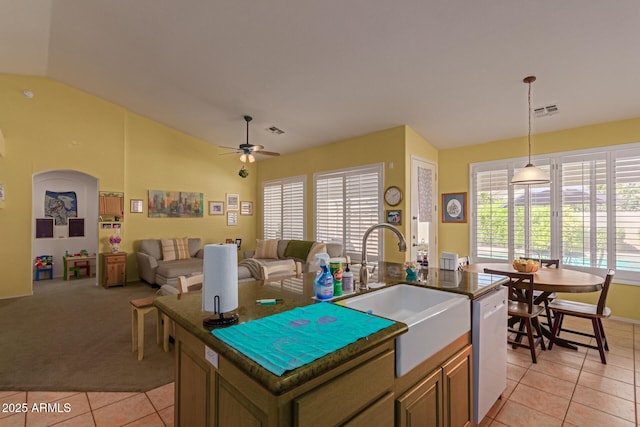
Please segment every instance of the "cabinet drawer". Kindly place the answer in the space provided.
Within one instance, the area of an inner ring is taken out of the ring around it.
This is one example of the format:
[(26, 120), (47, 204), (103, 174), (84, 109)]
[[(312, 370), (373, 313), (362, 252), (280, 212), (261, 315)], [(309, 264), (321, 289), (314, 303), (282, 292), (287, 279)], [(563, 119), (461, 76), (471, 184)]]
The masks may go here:
[[(301, 396), (294, 401), (294, 425), (301, 426), (324, 425), (336, 425), (346, 420), (377, 400), (394, 386), (394, 351), (388, 351), (376, 357), (368, 362)], [(355, 391), (354, 388), (361, 388)]]
[(114, 263), (125, 263), (126, 261), (126, 255), (122, 254), (124, 255), (118, 255), (106, 256), (105, 258), (105, 262), (109, 264)]

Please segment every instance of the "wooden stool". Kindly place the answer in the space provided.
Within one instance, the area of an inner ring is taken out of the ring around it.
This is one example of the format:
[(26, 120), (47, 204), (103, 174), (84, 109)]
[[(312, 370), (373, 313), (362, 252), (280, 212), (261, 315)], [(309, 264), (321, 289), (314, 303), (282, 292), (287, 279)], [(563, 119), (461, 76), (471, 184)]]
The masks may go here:
[(163, 333), (161, 329), (162, 320), (160, 312), (157, 309), (153, 304), (155, 296), (151, 296), (151, 297), (138, 299), (129, 301), (131, 305), (132, 325), (132, 352), (138, 351), (138, 360), (143, 360), (144, 342), (144, 319), (146, 314), (155, 312), (157, 315), (156, 339), (158, 344), (161, 343)]

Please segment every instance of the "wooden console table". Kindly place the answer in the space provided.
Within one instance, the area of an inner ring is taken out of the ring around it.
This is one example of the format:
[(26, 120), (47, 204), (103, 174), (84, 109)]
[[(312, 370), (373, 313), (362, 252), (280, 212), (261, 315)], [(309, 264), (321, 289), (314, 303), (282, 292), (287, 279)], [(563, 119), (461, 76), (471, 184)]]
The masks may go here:
[(91, 277), (95, 275), (95, 267), (96, 255), (87, 255), (85, 256), (67, 256), (63, 257), (64, 271), (64, 280), (68, 280), (72, 277), (78, 278), (80, 274), (78, 273), (83, 270), (84, 270), (87, 277)]

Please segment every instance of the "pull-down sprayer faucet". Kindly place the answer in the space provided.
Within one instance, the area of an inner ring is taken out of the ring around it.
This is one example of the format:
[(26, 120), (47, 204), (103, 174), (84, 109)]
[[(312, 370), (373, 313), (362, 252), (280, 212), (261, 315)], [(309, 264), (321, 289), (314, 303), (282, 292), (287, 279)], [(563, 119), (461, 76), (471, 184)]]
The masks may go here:
[(362, 243), (362, 256), (361, 267), (359, 275), (360, 282), (359, 289), (365, 291), (368, 287), (368, 281), (370, 277), (370, 274), (367, 269), (367, 240), (369, 236), (375, 229), (382, 228), (388, 229), (394, 232), (399, 239), (398, 247), (400, 252), (406, 252), (407, 248), (406, 240), (402, 233), (397, 228), (385, 223), (378, 224), (375, 224), (365, 231)]

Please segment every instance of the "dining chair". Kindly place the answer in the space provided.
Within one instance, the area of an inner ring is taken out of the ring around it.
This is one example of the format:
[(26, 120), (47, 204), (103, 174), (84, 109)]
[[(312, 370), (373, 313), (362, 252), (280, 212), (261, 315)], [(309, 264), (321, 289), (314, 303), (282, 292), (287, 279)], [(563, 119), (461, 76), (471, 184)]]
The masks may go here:
[[(549, 347), (551, 349), (554, 343), (558, 338), (560, 331), (588, 337), (595, 338), (597, 345), (575, 341), (567, 339), (563, 336), (562, 340), (575, 345), (596, 349), (599, 351), (602, 364), (606, 364), (606, 360), (605, 351), (609, 351), (609, 349), (602, 322), (602, 318), (610, 317), (611, 311), (606, 305), (606, 301), (612, 279), (615, 274), (614, 269), (609, 269), (605, 277), (597, 305), (560, 299), (553, 300), (549, 305), (554, 314), (554, 320)], [(592, 320), (593, 334), (581, 331), (564, 328), (561, 326), (565, 315)]]
[[(551, 312), (549, 308), (549, 302), (557, 298), (557, 294), (555, 292), (549, 294), (543, 301), (545, 309), (546, 320), (546, 326), (550, 329), (553, 323)], [(560, 268), (560, 259), (549, 259), (535, 258), (521, 257), (521, 259), (538, 261), (541, 265), (548, 268)], [(536, 290), (534, 293), (534, 299), (536, 299), (544, 292)]]
[(193, 291), (199, 290), (202, 288), (203, 280), (203, 273), (198, 273), (188, 276), (178, 276), (178, 294), (187, 293)]
[[(203, 273), (197, 273), (187, 276), (179, 276), (177, 289), (179, 295), (200, 290), (201, 290), (203, 283)], [(163, 350), (168, 353), (169, 347), (170, 336), (174, 336), (174, 332), (175, 324), (166, 314), (162, 313), (161, 317), (163, 326)]]
[[(488, 269), (484, 269), (484, 273), (507, 276), (510, 280), (504, 285), (508, 287), (508, 315), (511, 319), (519, 321), (519, 326), (517, 330), (514, 326), (508, 326), (508, 332), (515, 335), (516, 339), (508, 338), (508, 342), (513, 348), (520, 347), (529, 349), (533, 363), (537, 363), (536, 349), (539, 344), (541, 349), (545, 351), (545, 346), (539, 319), (540, 314), (544, 312), (544, 308), (538, 305), (534, 304), (534, 275), (530, 273), (507, 272)], [(522, 343), (522, 336), (527, 336), (528, 344)], [(515, 325), (510, 322), (509, 325)], [(534, 336), (534, 329), (536, 333)]]

